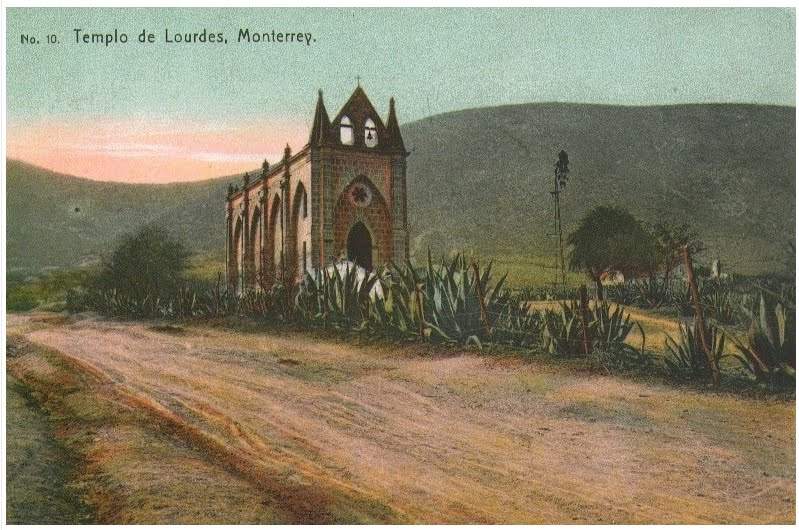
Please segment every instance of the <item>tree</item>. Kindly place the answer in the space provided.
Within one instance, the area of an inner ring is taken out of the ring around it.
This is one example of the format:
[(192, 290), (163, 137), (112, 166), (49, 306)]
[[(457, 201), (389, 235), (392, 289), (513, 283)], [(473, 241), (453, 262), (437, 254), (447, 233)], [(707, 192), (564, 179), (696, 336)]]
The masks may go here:
[(600, 300), (604, 299), (601, 281), (602, 274), (618, 271), (628, 277), (634, 277), (651, 270), (654, 253), (654, 243), (652, 238), (637, 219), (624, 209), (607, 206), (599, 206), (587, 213), (580, 221), (577, 229), (568, 236), (567, 242), (571, 247), (569, 255), (569, 265), (571, 270), (583, 271), (596, 283), (597, 295)]
[(668, 283), (670, 273), (682, 261), (682, 249), (687, 245), (691, 254), (696, 254), (704, 248), (702, 242), (696, 239), (696, 235), (692, 231), (687, 223), (675, 224), (668, 221), (660, 221), (653, 226), (651, 232), (655, 247), (655, 257), (656, 265), (663, 271), (665, 279)]
[(134, 234), (126, 236), (112, 254), (109, 260), (104, 263), (99, 279), (100, 287), (114, 289), (120, 293), (137, 300), (142, 300), (147, 296), (159, 297), (163, 298), (174, 292), (181, 280), (186, 269), (189, 254), (181, 242), (171, 236), (163, 227), (153, 225), (142, 228)]

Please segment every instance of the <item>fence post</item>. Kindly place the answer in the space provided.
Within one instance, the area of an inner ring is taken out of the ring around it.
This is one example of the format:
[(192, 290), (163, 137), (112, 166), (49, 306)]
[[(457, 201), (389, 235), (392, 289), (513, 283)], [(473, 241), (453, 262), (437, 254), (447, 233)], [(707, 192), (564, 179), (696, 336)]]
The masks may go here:
[(713, 385), (718, 386), (720, 382), (720, 376), (718, 367), (713, 358), (710, 345), (708, 345), (704, 317), (695, 277), (689, 248), (686, 244), (682, 249), (682, 253), (694, 309), (696, 331), (699, 336), (702, 347), (706, 355), (711, 371)]
[(479, 301), (481, 321), (483, 325), (486, 337), (489, 337), (491, 333), (491, 329), (485, 304), (483, 288), (480, 279), (479, 269), (476, 262), (472, 260), (472, 267), (474, 271), (477, 291)]
[(580, 313), (582, 324), (582, 333), (583, 351), (586, 356), (590, 355), (592, 350), (590, 336), (589, 338), (588, 323), (589, 323), (588, 314), (589, 302), (586, 284), (582, 284), (579, 288), (580, 308)]

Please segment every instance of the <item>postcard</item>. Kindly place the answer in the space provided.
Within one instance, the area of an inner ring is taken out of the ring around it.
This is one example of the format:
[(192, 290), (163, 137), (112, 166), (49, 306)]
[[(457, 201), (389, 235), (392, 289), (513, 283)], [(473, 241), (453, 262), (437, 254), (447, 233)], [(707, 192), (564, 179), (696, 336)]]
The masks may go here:
[(796, 359), (796, 14), (794, 8), (529, 8), (105, 7), (6, 7), (6, 263), (6, 523), (19, 524), (794, 524), (796, 517), (795, 363)]

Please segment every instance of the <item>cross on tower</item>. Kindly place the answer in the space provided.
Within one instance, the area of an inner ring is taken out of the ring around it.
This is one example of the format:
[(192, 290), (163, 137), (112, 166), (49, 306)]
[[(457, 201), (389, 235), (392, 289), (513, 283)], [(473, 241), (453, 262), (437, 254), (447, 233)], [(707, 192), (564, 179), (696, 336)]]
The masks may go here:
[(356, 78), (357, 86), (360, 87), (360, 76), (356, 76)]

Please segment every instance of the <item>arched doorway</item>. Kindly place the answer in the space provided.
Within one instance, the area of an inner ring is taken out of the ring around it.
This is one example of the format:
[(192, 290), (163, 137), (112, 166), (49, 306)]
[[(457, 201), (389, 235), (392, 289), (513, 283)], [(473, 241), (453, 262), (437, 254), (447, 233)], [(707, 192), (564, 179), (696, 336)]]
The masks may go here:
[(370, 232), (363, 223), (359, 221), (352, 226), (347, 239), (347, 256), (349, 260), (366, 269), (371, 271), (372, 265), (372, 238)]

